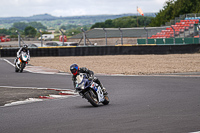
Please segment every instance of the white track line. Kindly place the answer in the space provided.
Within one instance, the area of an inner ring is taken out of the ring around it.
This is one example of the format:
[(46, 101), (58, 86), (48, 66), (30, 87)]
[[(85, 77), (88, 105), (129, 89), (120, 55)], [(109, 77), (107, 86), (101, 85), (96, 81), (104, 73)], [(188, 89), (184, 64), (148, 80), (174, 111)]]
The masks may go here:
[[(5, 61), (14, 67), (15, 67), (15, 65), (6, 59), (2, 59)], [(32, 71), (30, 71), (25, 68), (24, 70), (30, 72)]]
[[(10, 86), (0, 86), (0, 88), (22, 88), (35, 89), (39, 89), (36, 87), (22, 87)], [(46, 88), (42, 88), (40, 89), (44, 89)]]
[(54, 90), (67, 91), (74, 91), (74, 89), (67, 89), (53, 88), (47, 88), (33, 87), (24, 87), (10, 86), (0, 86), (0, 88), (22, 88), (35, 89), (48, 89), (46, 90), (50, 89), (48, 90)]
[(23, 101), (18, 101), (6, 104), (3, 106), (2, 107), (12, 106), (17, 105), (25, 104), (30, 103), (41, 101), (43, 101), (43, 99), (35, 98), (29, 98)]
[[(34, 73), (47, 74), (58, 74), (54, 72), (34, 72), (25, 68), (24, 70), (30, 72), (30, 73)], [(1, 59), (5, 61), (14, 67), (16, 66), (8, 60), (6, 59)]]
[[(78, 93), (75, 93), (74, 90), (70, 89), (66, 89), (54, 88), (45, 88), (29, 87), (23, 87), (7, 86), (0, 86), (0, 88), (21, 88), (36, 89), (42, 89), (51, 90), (60, 91), (60, 92), (65, 94), (65, 93), (68, 95), (55, 95), (43, 96), (45, 97), (49, 97), (51, 100), (51, 98), (56, 99), (66, 98), (71, 97), (75, 97), (79, 96)], [(41, 101), (48, 100), (50, 99), (43, 98), (45, 99), (41, 98), (28, 98), (28, 99), (21, 101), (17, 101), (10, 103), (6, 104), (3, 106), (0, 107), (4, 107), (11, 106), (24, 104), (36, 102)]]
[(6, 59), (2, 59), (14, 67), (15, 65)]

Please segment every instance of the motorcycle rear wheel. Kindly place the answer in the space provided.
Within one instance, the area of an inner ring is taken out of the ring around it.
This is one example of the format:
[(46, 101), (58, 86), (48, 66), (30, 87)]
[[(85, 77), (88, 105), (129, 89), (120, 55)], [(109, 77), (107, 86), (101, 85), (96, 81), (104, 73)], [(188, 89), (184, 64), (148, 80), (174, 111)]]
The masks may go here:
[[(85, 97), (88, 101), (89, 102), (95, 107), (98, 107), (99, 105), (98, 99), (96, 94), (91, 90), (85, 93)], [(95, 96), (96, 96), (96, 97), (95, 98)]]

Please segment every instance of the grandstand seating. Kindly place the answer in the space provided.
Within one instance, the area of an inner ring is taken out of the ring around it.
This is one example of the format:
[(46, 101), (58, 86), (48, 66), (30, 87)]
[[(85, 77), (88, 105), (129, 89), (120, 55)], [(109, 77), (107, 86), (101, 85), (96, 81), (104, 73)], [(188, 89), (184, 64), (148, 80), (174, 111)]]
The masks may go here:
[(186, 18), (185, 20), (181, 20), (181, 21), (176, 23), (175, 25), (171, 25), (171, 27), (161, 31), (161, 32), (156, 33), (158, 34), (152, 35), (150, 38), (149, 36), (149, 40), (151, 38), (157, 39), (158, 38), (169, 38), (174, 37), (174, 32), (172, 28), (172, 26), (175, 30), (175, 36), (177, 36), (181, 33), (183, 33), (186, 29), (186, 31), (190, 29), (188, 28), (193, 28), (194, 24), (198, 24), (200, 20), (200, 16), (199, 18), (194, 19), (190, 18), (192, 19)]

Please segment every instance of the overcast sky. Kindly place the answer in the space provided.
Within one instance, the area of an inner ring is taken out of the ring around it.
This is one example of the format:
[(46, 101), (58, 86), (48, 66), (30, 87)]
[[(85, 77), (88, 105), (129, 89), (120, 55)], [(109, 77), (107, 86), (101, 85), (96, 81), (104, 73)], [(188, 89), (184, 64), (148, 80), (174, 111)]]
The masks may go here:
[(48, 13), (54, 16), (64, 16), (62, 17), (69, 16), (91, 15), (112, 14), (135, 13), (137, 13), (137, 6), (142, 9), (145, 15), (145, 12), (159, 12), (159, 10), (163, 9), (164, 4), (166, 0), (0, 0), (0, 17), (12, 17), (21, 16), (25, 17), (35, 15)]

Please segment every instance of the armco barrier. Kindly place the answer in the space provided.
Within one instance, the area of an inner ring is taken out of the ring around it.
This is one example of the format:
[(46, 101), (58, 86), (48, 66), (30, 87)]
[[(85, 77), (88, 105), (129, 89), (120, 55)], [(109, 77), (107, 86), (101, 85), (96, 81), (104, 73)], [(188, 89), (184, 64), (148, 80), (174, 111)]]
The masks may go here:
[[(137, 46), (96, 46), (80, 47), (60, 48), (34, 48), (30, 49), (30, 51), (31, 57), (46, 56), (83, 56), (102, 55), (119, 55), (138, 54), (178, 54), (191, 53), (195, 53), (200, 51), (200, 44), (190, 44), (186, 45), (157, 45)], [(16, 57), (16, 52), (17, 54), (18, 49), (0, 49), (0, 56), (3, 57)]]

